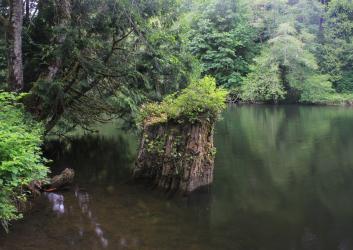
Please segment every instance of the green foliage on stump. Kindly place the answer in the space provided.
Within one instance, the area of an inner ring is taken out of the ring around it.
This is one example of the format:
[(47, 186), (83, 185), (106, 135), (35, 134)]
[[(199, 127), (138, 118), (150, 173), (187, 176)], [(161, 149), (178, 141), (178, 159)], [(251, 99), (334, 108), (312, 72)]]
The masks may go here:
[(202, 115), (209, 119), (216, 119), (218, 115), (226, 106), (225, 101), (228, 93), (225, 89), (217, 87), (215, 79), (208, 76), (200, 80), (192, 82), (187, 88), (178, 93), (167, 96), (161, 103), (151, 103), (142, 106), (138, 121), (140, 124), (144, 123), (151, 124), (164, 123), (171, 120), (179, 122), (186, 121), (193, 123), (198, 120), (200, 115)]

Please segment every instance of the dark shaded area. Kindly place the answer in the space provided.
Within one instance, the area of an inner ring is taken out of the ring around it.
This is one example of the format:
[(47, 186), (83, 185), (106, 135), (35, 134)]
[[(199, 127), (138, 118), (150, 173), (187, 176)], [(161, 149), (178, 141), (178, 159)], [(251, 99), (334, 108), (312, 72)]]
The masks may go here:
[(91, 135), (75, 138), (74, 138), (69, 141), (51, 141), (46, 144), (46, 157), (53, 160), (54, 164), (52, 172), (54, 174), (58, 174), (67, 167), (73, 168), (76, 173), (76, 180), (80, 183), (95, 185), (110, 185), (129, 178), (135, 158), (135, 152), (131, 150), (131, 146), (125, 137), (118, 135), (115, 137), (106, 137)]

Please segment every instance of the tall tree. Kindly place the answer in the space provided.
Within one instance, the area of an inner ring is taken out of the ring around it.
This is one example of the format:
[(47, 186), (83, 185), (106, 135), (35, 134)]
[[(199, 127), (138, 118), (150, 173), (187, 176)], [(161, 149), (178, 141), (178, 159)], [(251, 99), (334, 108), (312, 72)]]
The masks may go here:
[(193, 76), (194, 60), (185, 48), (185, 30), (177, 21), (180, 16), (181, 8), (179, 2), (172, 0), (144, 0), (140, 1), (100, 0), (74, 1), (52, 0), (54, 1), (31, 1), (34, 10), (31, 14), (29, 23), (24, 36), (25, 72), (25, 87), (32, 95), (26, 102), (29, 110), (45, 123), (48, 132), (57, 124), (57, 128), (71, 128), (78, 125), (86, 127), (91, 123), (96, 121), (101, 122), (114, 117), (119, 117), (131, 122), (138, 105), (144, 101), (160, 99), (164, 95), (186, 86)]
[(243, 2), (239, 0), (218, 0), (205, 4), (201, 4), (198, 12), (201, 12), (196, 17), (191, 27), (190, 38), (190, 51), (200, 60), (202, 67), (203, 75), (213, 75), (217, 80), (217, 84), (231, 88), (235, 88), (240, 86), (242, 82), (242, 78), (249, 72), (249, 64), (255, 55), (256, 51), (256, 29), (250, 25), (250, 18), (248, 8), (242, 4)]
[[(315, 49), (316, 45), (315, 35), (319, 34), (320, 20), (322, 9), (319, 2), (315, 2), (308, 0), (286, 2), (284, 1), (267, 1), (267, 5), (261, 4), (256, 11), (261, 10), (260, 14), (256, 15), (257, 21), (263, 28), (265, 41), (261, 55), (257, 57), (252, 67), (252, 71), (248, 76), (243, 87), (243, 98), (247, 100), (256, 101), (266, 101), (277, 102), (282, 99), (288, 102), (296, 102), (300, 101), (311, 102), (316, 102), (332, 91), (331, 84), (326, 75), (320, 75), (315, 54)], [(311, 95), (315, 92), (320, 93), (320, 95)], [(314, 98), (310, 100), (310, 95)]]
[(9, 3), (9, 21), (7, 25), (7, 34), (8, 60), (8, 77), (9, 89), (13, 91), (21, 91), (23, 88), (23, 72), (22, 49), (22, 39), (23, 17), (23, 0), (11, 0)]
[(325, 17), (325, 23), (323, 24), (324, 30), (324, 38), (319, 55), (321, 68), (323, 72), (331, 75), (331, 79), (337, 92), (353, 92), (353, 59), (352, 55), (353, 47), (353, 2), (350, 0), (331, 0), (328, 5)]
[[(68, 28), (71, 18), (71, 5), (70, 0), (55, 0), (54, 3), (55, 16), (54, 20), (58, 33), (53, 37), (53, 41), (52, 45), (60, 50), (65, 41), (67, 34)], [(56, 75), (61, 68), (63, 59), (63, 55), (57, 52), (49, 63), (47, 71), (43, 73), (42, 77), (47, 81), (53, 81)]]

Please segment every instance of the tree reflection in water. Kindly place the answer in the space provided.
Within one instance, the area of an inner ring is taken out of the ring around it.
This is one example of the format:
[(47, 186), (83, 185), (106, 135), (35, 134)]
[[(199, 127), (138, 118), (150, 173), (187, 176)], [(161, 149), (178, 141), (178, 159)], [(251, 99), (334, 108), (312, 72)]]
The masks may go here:
[(78, 202), (78, 204), (83, 215), (89, 219), (91, 225), (93, 226), (95, 233), (99, 239), (101, 243), (101, 244), (105, 249), (108, 245), (108, 239), (104, 237), (104, 233), (100, 225), (96, 220), (90, 208), (89, 207), (90, 197), (88, 193), (84, 191), (79, 190), (78, 186), (77, 188), (76, 186), (75, 192), (75, 196)]
[[(83, 191), (76, 187), (75, 190), (74, 195), (78, 203), (79, 208), (81, 213), (85, 218), (89, 220), (90, 225), (94, 228), (94, 232), (99, 239), (103, 248), (108, 247), (108, 239), (104, 235), (103, 230), (100, 225), (96, 220), (89, 206), (90, 198), (89, 194), (87, 192)], [(63, 215), (66, 211), (65, 212), (64, 196), (60, 194), (54, 193), (47, 193), (45, 194), (48, 199), (51, 205), (53, 212), (59, 215)], [(82, 238), (84, 234), (83, 227), (80, 227), (79, 233)]]
[(238, 106), (225, 112), (215, 131), (215, 140), (217, 148), (215, 175), (215, 180), (211, 188), (211, 195), (198, 195), (186, 200), (167, 199), (160, 193), (135, 184), (126, 183), (129, 178), (135, 157), (133, 147), (114, 130), (114, 136), (87, 136), (80, 138), (71, 138), (69, 143), (54, 141), (49, 143), (47, 157), (54, 160), (53, 175), (67, 167), (74, 168), (77, 174), (75, 181), (78, 188), (62, 194), (65, 200), (60, 196), (50, 195), (35, 213), (13, 227), (13, 233), (0, 238), (0, 249), (11, 250), (52, 249), (83, 250), (90, 249), (168, 249), (172, 250), (187, 249), (212, 250), (216, 249), (289, 250), (353, 250), (353, 156), (353, 110), (349, 108), (299, 106)]
[(64, 198), (64, 196), (59, 194), (53, 193), (45, 193), (45, 194), (52, 206), (52, 210), (56, 213), (60, 215), (65, 213)]

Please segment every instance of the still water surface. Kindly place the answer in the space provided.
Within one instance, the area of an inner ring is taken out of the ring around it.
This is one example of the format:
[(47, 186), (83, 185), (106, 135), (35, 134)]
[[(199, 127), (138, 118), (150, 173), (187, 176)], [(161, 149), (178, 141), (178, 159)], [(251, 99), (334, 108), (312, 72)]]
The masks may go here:
[(9, 235), (0, 234), (0, 250), (85, 249), (200, 249), (271, 250), (353, 250), (353, 109), (337, 107), (285, 106), (240, 106), (229, 108), (223, 115), (223, 119), (217, 125), (215, 136), (217, 151), (214, 183), (209, 193), (199, 193), (187, 198), (170, 199), (162, 192), (129, 182), (130, 170), (136, 155), (136, 137), (121, 133), (111, 125), (104, 128), (98, 136), (78, 136), (68, 144), (56, 141), (49, 143), (47, 147), (47, 156), (54, 160), (54, 174), (67, 166), (76, 169), (76, 184), (68, 192), (48, 194), (35, 203), (31, 212), (21, 221), (14, 224)]

